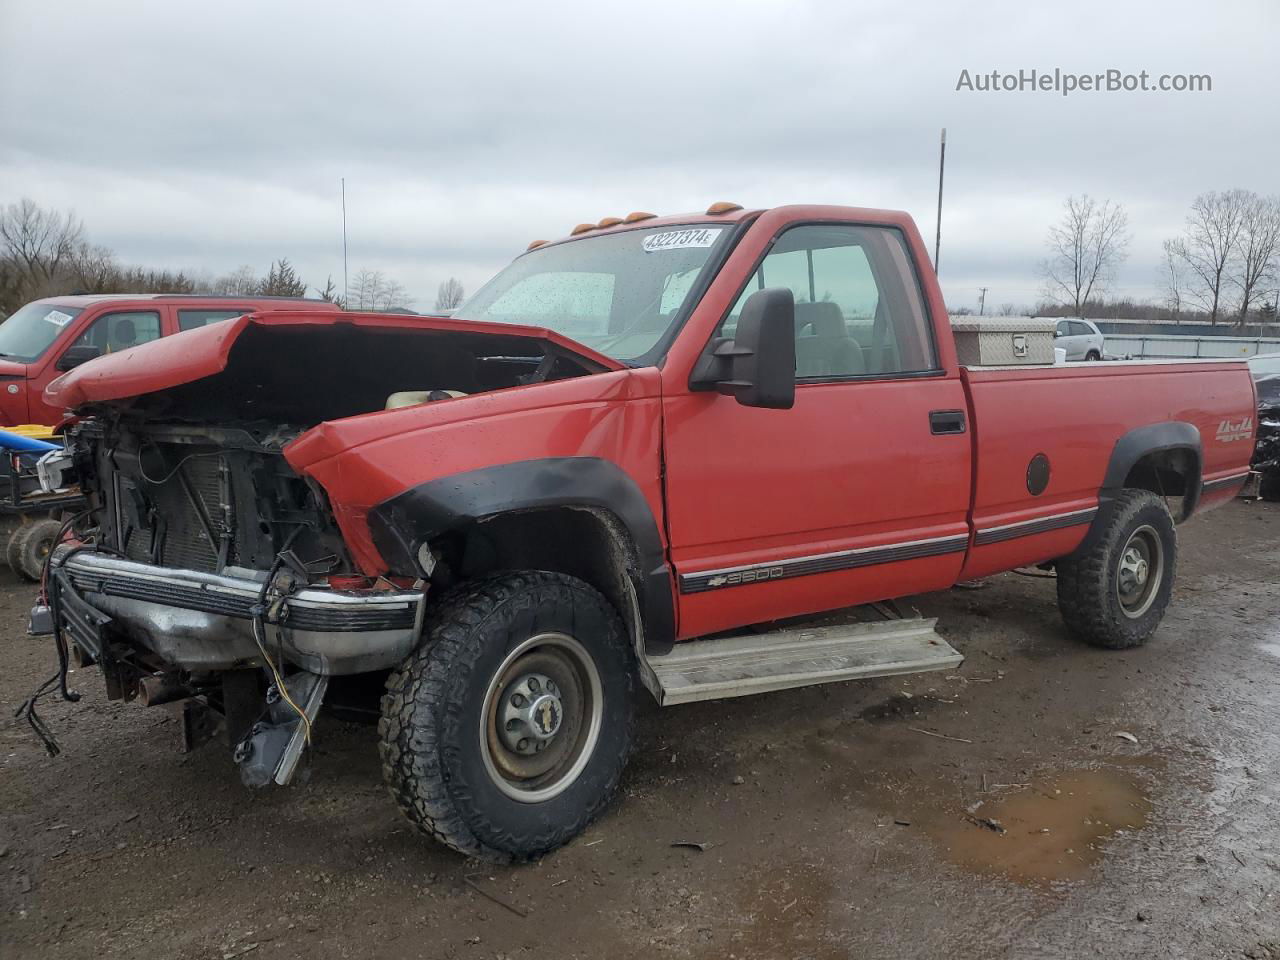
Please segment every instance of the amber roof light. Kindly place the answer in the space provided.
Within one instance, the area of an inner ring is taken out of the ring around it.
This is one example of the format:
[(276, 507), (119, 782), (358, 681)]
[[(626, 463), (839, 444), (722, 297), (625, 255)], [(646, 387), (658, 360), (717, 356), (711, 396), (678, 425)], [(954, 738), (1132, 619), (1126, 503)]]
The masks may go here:
[(596, 229), (596, 225), (592, 223), (579, 223), (570, 231), (570, 235), (577, 235), (592, 230)]
[(629, 224), (648, 219), (655, 218), (657, 214), (641, 211), (636, 211), (629, 214), (624, 218), (624, 222)]
[(544, 240), (535, 240), (530, 243), (526, 249), (527, 250), (531, 250), (543, 245), (544, 245), (548, 242)]
[(614, 217), (604, 217), (596, 224), (597, 228), (605, 228), (614, 226), (623, 222), (622, 218)]
[(720, 201), (711, 204), (705, 212), (709, 215), (718, 215), (728, 213), (742, 209), (742, 205), (730, 202)]

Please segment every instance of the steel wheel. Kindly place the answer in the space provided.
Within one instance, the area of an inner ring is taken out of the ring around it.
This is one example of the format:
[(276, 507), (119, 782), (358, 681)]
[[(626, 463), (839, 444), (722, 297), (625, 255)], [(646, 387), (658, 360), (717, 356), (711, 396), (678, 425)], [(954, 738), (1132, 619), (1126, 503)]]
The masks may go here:
[(1144, 524), (1133, 531), (1120, 552), (1116, 570), (1115, 587), (1120, 609), (1125, 616), (1134, 619), (1140, 618), (1151, 606), (1158, 592), (1164, 576), (1164, 551), (1160, 536), (1152, 526)]
[(563, 633), (540, 633), (517, 645), (505, 658), (488, 685), (481, 716), (480, 742), (484, 766), (495, 785), (508, 797), (528, 804), (548, 801), (569, 787), (586, 767), (600, 734), (603, 711), (602, 687), (599, 672), (591, 656), (575, 638)]

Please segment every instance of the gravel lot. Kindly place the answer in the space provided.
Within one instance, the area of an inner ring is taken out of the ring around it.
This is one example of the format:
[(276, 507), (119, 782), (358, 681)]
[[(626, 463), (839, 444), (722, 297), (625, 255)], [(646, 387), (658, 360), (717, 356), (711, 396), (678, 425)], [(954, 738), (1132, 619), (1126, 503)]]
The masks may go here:
[(215, 744), (186, 756), (177, 751), (178, 725), (166, 709), (109, 703), (93, 671), (73, 673), (79, 704), (50, 703), (41, 711), (62, 742), (63, 754), (52, 760), (11, 713), (54, 665), (51, 647), (23, 635), (33, 590), (4, 571), (0, 590), (0, 874), (0, 953), (3, 957), (322, 958), (371, 957), (545, 958), (1144, 957), (1280, 957), (1280, 505), (1238, 502), (1181, 527), (1179, 586), (1165, 624), (1147, 648), (1121, 653), (1092, 650), (1063, 636), (1050, 579), (1004, 574), (977, 588), (912, 599), (968, 659), (956, 672), (859, 682), (644, 713), (638, 747), (617, 802), (583, 837), (535, 865), (499, 869), (467, 862), (411, 832), (381, 786), (372, 727), (325, 715), (305, 785), (256, 793), (241, 788), (228, 752)]

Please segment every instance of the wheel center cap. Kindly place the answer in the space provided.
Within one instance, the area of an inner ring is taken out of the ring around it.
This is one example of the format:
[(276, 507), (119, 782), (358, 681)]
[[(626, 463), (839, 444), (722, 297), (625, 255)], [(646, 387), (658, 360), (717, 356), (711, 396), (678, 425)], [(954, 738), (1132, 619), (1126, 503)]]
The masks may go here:
[(534, 700), (530, 706), (529, 713), (529, 724), (535, 736), (541, 739), (548, 739), (554, 736), (559, 730), (562, 719), (562, 708), (559, 698), (549, 694), (545, 694)]

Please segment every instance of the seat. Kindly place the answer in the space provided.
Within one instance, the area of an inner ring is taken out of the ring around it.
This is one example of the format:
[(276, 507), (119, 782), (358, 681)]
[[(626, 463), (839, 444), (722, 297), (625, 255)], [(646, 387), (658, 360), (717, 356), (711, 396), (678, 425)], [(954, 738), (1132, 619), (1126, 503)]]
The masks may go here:
[(423, 390), (421, 391), (402, 391), (391, 394), (386, 401), (385, 409), (390, 410), (441, 400), (468, 396), (461, 391), (449, 390)]
[(849, 335), (843, 314), (837, 304), (824, 301), (811, 303), (797, 303), (795, 307), (796, 351), (796, 376), (802, 378), (860, 375), (866, 372), (862, 347)]

